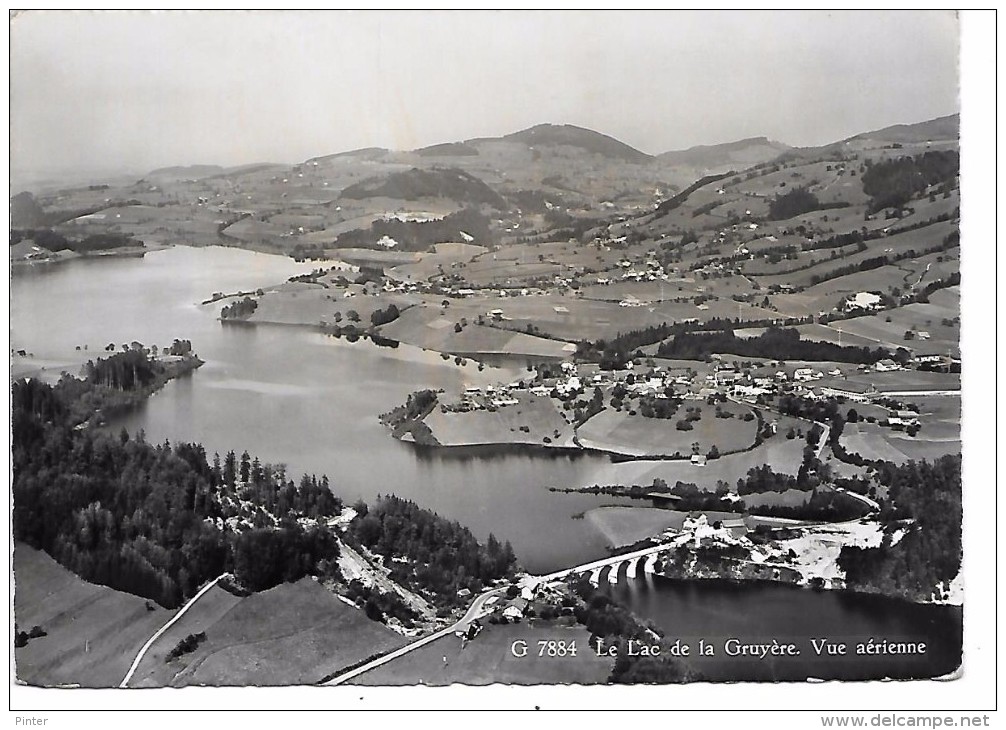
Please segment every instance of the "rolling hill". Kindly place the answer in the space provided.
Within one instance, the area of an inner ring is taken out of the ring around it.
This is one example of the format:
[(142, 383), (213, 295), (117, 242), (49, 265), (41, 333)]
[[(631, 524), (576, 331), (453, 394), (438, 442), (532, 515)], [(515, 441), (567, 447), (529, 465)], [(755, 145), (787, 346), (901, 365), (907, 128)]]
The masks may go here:
[(644, 163), (653, 159), (651, 155), (646, 154), (614, 138), (591, 130), (571, 125), (542, 124), (504, 136), (503, 140), (521, 142), (533, 148), (561, 146), (576, 147), (590, 153), (613, 159), (637, 163)]
[(744, 167), (772, 160), (791, 148), (787, 145), (761, 136), (715, 145), (699, 145), (687, 149), (667, 152), (657, 156), (660, 161), (673, 165), (684, 165), (708, 171), (718, 168), (729, 168)]
[(358, 200), (379, 197), (413, 201), (423, 198), (444, 198), (463, 203), (488, 205), (499, 210), (508, 209), (506, 201), (480, 179), (466, 172), (455, 168), (425, 170), (414, 168), (410, 170), (395, 173), (383, 178), (375, 177), (350, 186), (343, 190), (341, 197)]
[(940, 140), (955, 140), (959, 138), (960, 122), (960, 117), (959, 113), (913, 124), (897, 124), (875, 131), (863, 133), (850, 137), (847, 141), (867, 139), (892, 143), (913, 143)]

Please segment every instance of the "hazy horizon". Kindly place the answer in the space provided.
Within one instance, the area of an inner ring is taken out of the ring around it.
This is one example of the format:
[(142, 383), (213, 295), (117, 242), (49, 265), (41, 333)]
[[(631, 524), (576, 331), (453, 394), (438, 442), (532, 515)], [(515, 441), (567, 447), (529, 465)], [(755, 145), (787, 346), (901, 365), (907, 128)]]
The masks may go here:
[(673, 12), (508, 12), (30, 11), (11, 19), (11, 177), (133, 174), (167, 166), (201, 164), (231, 166), (261, 162), (294, 163), (313, 157), (370, 146), (404, 150), (445, 142), (507, 134), (542, 123), (571, 124), (604, 133), (649, 154), (764, 136), (796, 147), (823, 144), (889, 125), (914, 123), (958, 112), (958, 15), (948, 11), (777, 12), (767, 11)]

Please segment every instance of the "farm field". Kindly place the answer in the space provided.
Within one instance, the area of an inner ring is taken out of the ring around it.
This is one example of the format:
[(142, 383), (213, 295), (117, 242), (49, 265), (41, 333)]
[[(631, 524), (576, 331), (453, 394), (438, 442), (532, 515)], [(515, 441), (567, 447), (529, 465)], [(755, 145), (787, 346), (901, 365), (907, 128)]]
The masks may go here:
[(388, 276), (399, 281), (417, 282), (426, 281), (442, 272), (449, 273), (480, 254), (486, 251), (485, 247), (471, 244), (459, 243), (439, 243), (434, 246), (435, 252), (417, 254), (417, 261), (413, 263), (405, 263), (385, 270)]
[[(522, 443), (556, 447), (573, 447), (573, 428), (560, 414), (551, 398), (536, 395), (526, 392), (518, 392), (513, 395), (520, 404), (503, 406), (492, 412), (483, 409), (466, 412), (442, 412), (438, 406), (424, 420), (441, 445), (450, 446), (484, 444)], [(523, 432), (522, 427), (529, 429)]]
[[(890, 392), (903, 392), (940, 390), (959, 391), (961, 386), (960, 373), (945, 373), (909, 370), (900, 370), (889, 372), (856, 372), (849, 375), (844, 382), (856, 385), (873, 386), (881, 393)], [(830, 384), (826, 378), (816, 382), (820, 385), (834, 385), (841, 388), (840, 380)]]
[(16, 544), (14, 554), (15, 585), (14, 616), (20, 629), (26, 631), (37, 625), (47, 632), (46, 636), (33, 639), (14, 653), (17, 677), (28, 684), (40, 686), (77, 685), (84, 687), (115, 687), (122, 680), (140, 648), (174, 613), (140, 597), (84, 581), (55, 562), (51, 557), (24, 544)]
[[(692, 454), (694, 442), (699, 444), (699, 453), (706, 454), (714, 444), (721, 453), (749, 448), (752, 444), (757, 430), (757, 420), (745, 421), (740, 417), (745, 413), (750, 413), (751, 409), (729, 402), (719, 405), (722, 412), (734, 414), (732, 418), (716, 418), (715, 407), (686, 401), (678, 409), (674, 417), (669, 419), (651, 418), (629, 414), (628, 410), (617, 411), (609, 407), (594, 416), (578, 428), (579, 440), (583, 446), (636, 456), (648, 455), (669, 456), (679, 453), (686, 456)], [(692, 430), (683, 431), (675, 427), (678, 421), (685, 418), (688, 407), (701, 409), (701, 419), (691, 422)]]
[[(925, 249), (940, 245), (946, 236), (957, 229), (954, 221), (944, 221), (918, 229), (868, 241), (866, 250), (832, 260), (828, 259), (811, 267), (783, 274), (759, 276), (759, 282), (764, 286), (775, 284), (788, 284), (796, 286), (810, 287), (814, 285), (814, 277), (831, 277), (833, 271), (882, 255), (894, 256), (912, 251), (920, 253)], [(814, 259), (821, 257), (821, 251), (814, 252)], [(797, 262), (790, 262), (790, 269), (794, 268), (793, 263), (799, 264), (799, 258)], [(888, 282), (892, 284), (896, 281), (888, 278)], [(859, 291), (868, 291), (873, 289), (866, 288)], [(868, 272), (856, 272), (861, 275)]]
[(864, 423), (846, 424), (840, 439), (840, 443), (848, 452), (858, 454), (868, 460), (876, 460), (880, 459), (890, 461), (896, 464), (901, 464), (909, 460), (905, 454), (890, 443), (889, 436), (891, 429), (884, 428), (874, 424)]
[[(943, 320), (953, 320), (959, 314), (950, 308), (938, 305), (916, 303), (864, 317), (857, 317), (830, 324), (831, 329), (842, 329), (843, 337), (848, 334), (884, 345), (890, 349), (904, 347), (917, 355), (937, 354), (959, 356), (959, 325), (951, 323), (945, 325)], [(928, 333), (928, 339), (923, 339), (918, 336), (919, 331)], [(905, 332), (912, 333), (911, 339), (906, 339)]]
[(455, 312), (427, 305), (422, 305), (408, 309), (396, 320), (379, 328), (383, 336), (426, 349), (461, 355), (494, 354), (526, 355), (534, 357), (561, 358), (570, 354), (576, 347), (570, 343), (483, 326), (470, 322), (458, 332), (454, 328), (461, 323)]
[(409, 639), (366, 617), (361, 610), (350, 607), (311, 578), (303, 578), (241, 599), (223, 612), (227, 600), (217, 597), (206, 609), (189, 618), (196, 608), (187, 613), (169, 641), (166, 634), (155, 643), (163, 657), (180, 637), (198, 630), (206, 632), (206, 640), (191, 653), (183, 655), (144, 677), (136, 686), (158, 686), (167, 677), (171, 686), (200, 685), (268, 685), (313, 684), (324, 677), (371, 655), (403, 646)]
[[(463, 644), (460, 638), (449, 635), (352, 680), (352, 684), (377, 686), (384, 685), (423, 685), (442, 686), (456, 683), (483, 685), (499, 683), (515, 685), (559, 684), (600, 684), (606, 682), (614, 663), (614, 658), (600, 657), (589, 647), (589, 634), (583, 626), (572, 624), (566, 619), (546, 622), (530, 618), (518, 624), (485, 625), (483, 630), (473, 641)], [(576, 641), (578, 656), (562, 659), (537, 656), (539, 640)], [(521, 658), (514, 657), (510, 649), (512, 643), (519, 639), (526, 641), (529, 649), (528, 656)]]
[(782, 434), (777, 434), (752, 451), (729, 455), (708, 461), (704, 467), (695, 466), (686, 460), (638, 460), (604, 465), (590, 475), (589, 480), (582, 486), (633, 485), (648, 486), (656, 479), (662, 479), (670, 485), (680, 481), (694, 484), (707, 491), (715, 491), (718, 481), (726, 481), (731, 489), (735, 489), (737, 480), (745, 476), (750, 469), (766, 464), (770, 465), (774, 471), (795, 475), (802, 460), (802, 452), (806, 442), (801, 439), (786, 439)]
[(372, 314), (379, 309), (386, 310), (391, 303), (403, 310), (418, 303), (420, 298), (406, 294), (383, 294), (379, 296), (362, 295), (363, 287), (354, 284), (347, 287), (324, 287), (319, 284), (288, 282), (257, 298), (258, 305), (247, 321), (257, 323), (287, 324), (292, 325), (317, 326), (322, 322), (334, 323), (336, 311), (341, 315), (341, 325), (353, 323), (349, 313), (355, 311), (358, 317), (358, 327), (370, 328)]

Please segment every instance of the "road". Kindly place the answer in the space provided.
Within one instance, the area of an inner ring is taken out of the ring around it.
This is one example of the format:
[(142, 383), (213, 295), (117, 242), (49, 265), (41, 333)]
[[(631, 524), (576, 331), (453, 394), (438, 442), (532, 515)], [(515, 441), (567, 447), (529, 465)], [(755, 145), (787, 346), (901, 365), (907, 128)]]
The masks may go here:
[(441, 630), (367, 663), (357, 668), (344, 673), (326, 682), (321, 686), (333, 686), (342, 684), (366, 672), (370, 671), (410, 652), (420, 648), (454, 632), (466, 628), (470, 622), (484, 615), (485, 604), (491, 597), (505, 594), (506, 587), (492, 589), (481, 594), (475, 598), (462, 618), (455, 623)]
[(172, 626), (207, 592), (223, 578), (230, 574), (224, 573), (211, 581), (202, 588), (167, 622), (156, 632), (150, 637), (140, 650), (120, 684), (119, 688), (126, 688), (129, 682), (151, 645)]

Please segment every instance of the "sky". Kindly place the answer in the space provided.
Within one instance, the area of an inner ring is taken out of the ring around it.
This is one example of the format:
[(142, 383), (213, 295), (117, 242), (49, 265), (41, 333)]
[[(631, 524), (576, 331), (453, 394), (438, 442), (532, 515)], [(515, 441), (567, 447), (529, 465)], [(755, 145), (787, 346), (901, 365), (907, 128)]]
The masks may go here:
[(760, 135), (797, 146), (822, 144), (893, 124), (915, 122), (958, 112), (958, 19), (952, 11), (854, 12), (515, 12), (29, 11), (11, 20), (11, 173), (68, 171), (141, 172), (162, 166), (200, 163), (230, 165), (263, 161), (296, 163), (315, 156), (369, 146), (409, 149), (442, 142), (505, 134), (544, 122), (575, 124), (608, 134), (650, 154)]

